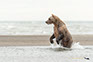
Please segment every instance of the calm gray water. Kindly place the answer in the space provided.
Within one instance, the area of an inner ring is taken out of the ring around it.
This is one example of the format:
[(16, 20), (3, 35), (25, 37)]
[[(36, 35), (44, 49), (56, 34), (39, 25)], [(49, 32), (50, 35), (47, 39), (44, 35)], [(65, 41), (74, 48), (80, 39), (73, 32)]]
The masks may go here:
[[(4, 47), (0, 47), (0, 62), (93, 62), (93, 46), (81, 46), (85, 48), (83, 49), (79, 48), (81, 47), (68, 49), (64, 48), (61, 48), (54, 46), (54, 48), (52, 48), (49, 46), (6, 46), (8, 47), (2, 46)], [(90, 59), (85, 59), (85, 58), (89, 58)]]
[[(51, 35), (53, 32), (53, 25), (48, 25), (44, 22), (46, 21), (0, 21), (0, 35)], [(67, 25), (68, 29), (71, 33), (72, 34), (83, 34), (81, 35), (86, 34), (93, 34), (93, 22), (91, 21), (65, 21), (66, 25)]]

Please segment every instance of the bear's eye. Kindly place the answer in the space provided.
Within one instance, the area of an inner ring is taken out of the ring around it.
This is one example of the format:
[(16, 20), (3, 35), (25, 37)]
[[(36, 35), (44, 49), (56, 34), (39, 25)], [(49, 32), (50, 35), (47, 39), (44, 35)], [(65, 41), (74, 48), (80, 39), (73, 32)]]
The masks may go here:
[(50, 17), (49, 20), (51, 20)]

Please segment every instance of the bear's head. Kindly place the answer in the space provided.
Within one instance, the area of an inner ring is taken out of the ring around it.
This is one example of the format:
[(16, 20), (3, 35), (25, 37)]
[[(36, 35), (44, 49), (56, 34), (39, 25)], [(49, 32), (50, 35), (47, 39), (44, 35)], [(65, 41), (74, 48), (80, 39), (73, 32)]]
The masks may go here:
[(48, 18), (49, 19), (45, 22), (48, 24), (51, 24), (56, 22), (57, 19), (56, 18), (58, 17), (52, 14), (52, 16)]

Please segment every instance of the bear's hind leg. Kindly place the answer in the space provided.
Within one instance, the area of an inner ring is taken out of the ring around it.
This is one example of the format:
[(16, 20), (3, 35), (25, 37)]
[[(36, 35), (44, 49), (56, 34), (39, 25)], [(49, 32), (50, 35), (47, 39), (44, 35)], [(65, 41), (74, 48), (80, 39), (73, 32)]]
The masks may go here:
[(63, 34), (60, 34), (56, 39), (57, 44), (59, 45), (60, 40), (62, 40), (64, 36)]

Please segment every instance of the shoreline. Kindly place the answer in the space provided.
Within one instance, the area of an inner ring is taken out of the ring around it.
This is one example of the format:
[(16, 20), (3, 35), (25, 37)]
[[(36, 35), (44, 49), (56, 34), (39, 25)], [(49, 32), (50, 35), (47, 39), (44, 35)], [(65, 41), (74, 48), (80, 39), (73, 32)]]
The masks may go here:
[[(51, 35), (0, 35), (0, 46), (49, 46), (50, 45), (49, 38)], [(74, 43), (75, 42), (80, 42), (80, 45), (93, 45), (93, 35), (72, 35)], [(56, 42), (55, 41), (55, 43), (56, 43)]]

